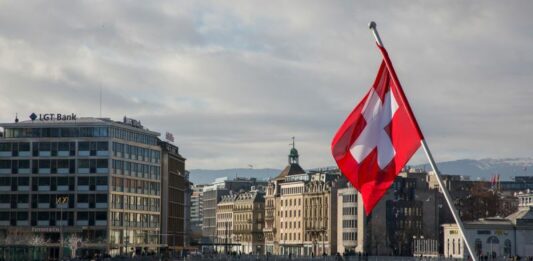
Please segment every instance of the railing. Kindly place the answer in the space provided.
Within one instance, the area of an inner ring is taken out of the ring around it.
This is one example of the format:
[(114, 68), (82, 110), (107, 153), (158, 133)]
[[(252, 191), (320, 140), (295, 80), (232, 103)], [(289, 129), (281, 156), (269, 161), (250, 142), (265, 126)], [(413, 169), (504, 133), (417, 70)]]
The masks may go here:
[(282, 256), (271, 255), (267, 256), (263, 255), (220, 255), (214, 254), (212, 255), (204, 255), (200, 256), (198, 255), (185, 257), (185, 260), (190, 261), (196, 260), (201, 261), (272, 261), (298, 261), (313, 260), (320, 261), (318, 260), (327, 261), (455, 261), (466, 260), (464, 259), (459, 259), (440, 257), (420, 257), (398, 256), (366, 256), (368, 257), (360, 256), (318, 256), (314, 257), (308, 256), (290, 256), (286, 255)]

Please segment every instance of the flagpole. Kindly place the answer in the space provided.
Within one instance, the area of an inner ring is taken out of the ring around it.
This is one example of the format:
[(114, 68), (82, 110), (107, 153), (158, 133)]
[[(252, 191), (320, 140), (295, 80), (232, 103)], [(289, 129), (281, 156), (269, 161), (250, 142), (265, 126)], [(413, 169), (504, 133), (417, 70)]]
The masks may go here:
[[(452, 201), (451, 197), (442, 180), (439, 171), (431, 153), (424, 138), (421, 138), (421, 145), (423, 148), (427, 158), (435, 174), (435, 176), (444, 196), (445, 199), (459, 228), (462, 237), (470, 255), (473, 261), (477, 261), (477, 257), (473, 251), (470, 243), (466, 236), (465, 229), (462, 221)], [(380, 37), (377, 31), (376, 24), (373, 20), (369, 24), (369, 28), (372, 32), (375, 38), (378, 45), (384, 47)], [(393, 76), (393, 81), (397, 81), (397, 77)], [(421, 134), (419, 127), (417, 126), (418, 130)], [(397, 85), (400, 86), (398, 82)], [(401, 97), (402, 99), (405, 97)]]

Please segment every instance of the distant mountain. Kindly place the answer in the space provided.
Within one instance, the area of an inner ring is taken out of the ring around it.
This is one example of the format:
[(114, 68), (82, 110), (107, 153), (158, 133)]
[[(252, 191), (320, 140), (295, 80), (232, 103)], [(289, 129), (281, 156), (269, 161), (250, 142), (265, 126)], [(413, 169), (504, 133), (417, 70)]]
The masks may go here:
[(226, 169), (216, 170), (196, 169), (190, 170), (190, 180), (195, 184), (205, 184), (213, 182), (217, 178), (226, 177), (230, 178), (239, 177), (247, 177), (245, 178), (253, 177), (259, 180), (268, 180), (269, 178), (277, 176), (282, 170), (276, 169), (252, 169), (238, 168), (236, 169)]
[[(444, 174), (450, 174), (468, 176), (473, 180), (481, 179), (490, 180), (493, 175), (500, 175), (500, 180), (512, 180), (513, 177), (518, 176), (529, 176), (533, 175), (533, 158), (520, 158), (492, 159), (488, 158), (478, 160), (466, 159), (437, 163), (439, 170)], [(415, 167), (430, 170), (431, 168), (428, 164), (415, 166)]]
[[(478, 160), (466, 159), (436, 163), (443, 174), (448, 174), (468, 176), (473, 180), (480, 179), (489, 180), (494, 175), (500, 174), (500, 180), (511, 180), (516, 176), (528, 176), (533, 175), (533, 158), (509, 158), (505, 159), (482, 159)], [(237, 177), (254, 177), (260, 180), (267, 180), (278, 175), (282, 171), (279, 169), (249, 169), (240, 168), (236, 169), (209, 170), (201, 169), (196, 169), (190, 170), (190, 180), (195, 184), (205, 184), (213, 182), (216, 178), (225, 177), (232, 178)], [(412, 166), (429, 171), (431, 169), (428, 163), (423, 165)]]

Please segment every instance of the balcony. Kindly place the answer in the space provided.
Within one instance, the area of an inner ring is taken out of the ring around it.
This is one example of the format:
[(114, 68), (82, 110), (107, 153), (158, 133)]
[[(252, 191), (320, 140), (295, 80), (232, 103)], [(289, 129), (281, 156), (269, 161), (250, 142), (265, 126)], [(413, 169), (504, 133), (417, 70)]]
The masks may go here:
[(17, 187), (17, 191), (29, 191), (29, 186), (25, 185), (20, 185)]
[(89, 191), (89, 186), (87, 185), (78, 185), (77, 189), (79, 190), (77, 191)]
[(10, 157), (12, 156), (12, 152), (10, 151), (0, 151), (0, 157)]
[(106, 226), (107, 224), (107, 220), (96, 220), (95, 223), (96, 226)]
[(31, 152), (29, 151), (19, 151), (19, 157), (29, 157), (31, 156)]
[(58, 168), (57, 170), (57, 174), (68, 174), (69, 172), (69, 168)]
[(9, 203), (0, 203), (0, 209), (6, 209), (11, 207), (11, 204)]
[(50, 203), (39, 203), (37, 204), (38, 208), (50, 208)]
[(107, 191), (109, 187), (106, 185), (97, 185), (96, 188), (97, 191)]
[(9, 226), (10, 225), (10, 221), (8, 220), (1, 220), (0, 222), (0, 226)]
[(90, 169), (88, 168), (78, 168), (78, 173), (81, 174), (86, 174), (90, 173)]
[(9, 186), (1, 185), (0, 187), (0, 191), (11, 191), (11, 186)]

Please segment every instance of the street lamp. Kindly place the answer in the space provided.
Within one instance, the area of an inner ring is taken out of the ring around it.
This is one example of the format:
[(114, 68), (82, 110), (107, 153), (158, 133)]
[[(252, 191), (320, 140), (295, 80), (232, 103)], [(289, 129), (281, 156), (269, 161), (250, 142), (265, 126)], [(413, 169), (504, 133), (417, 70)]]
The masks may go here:
[(59, 258), (61, 261), (64, 255), (63, 250), (64, 252), (64, 248), (63, 229), (63, 210), (64, 204), (67, 204), (69, 200), (68, 196), (62, 196), (56, 198), (56, 205), (60, 205), (60, 223), (60, 245)]
[(126, 256), (129, 256), (128, 252), (129, 236), (130, 235), (126, 235), (124, 238), (124, 242), (125, 246)]

